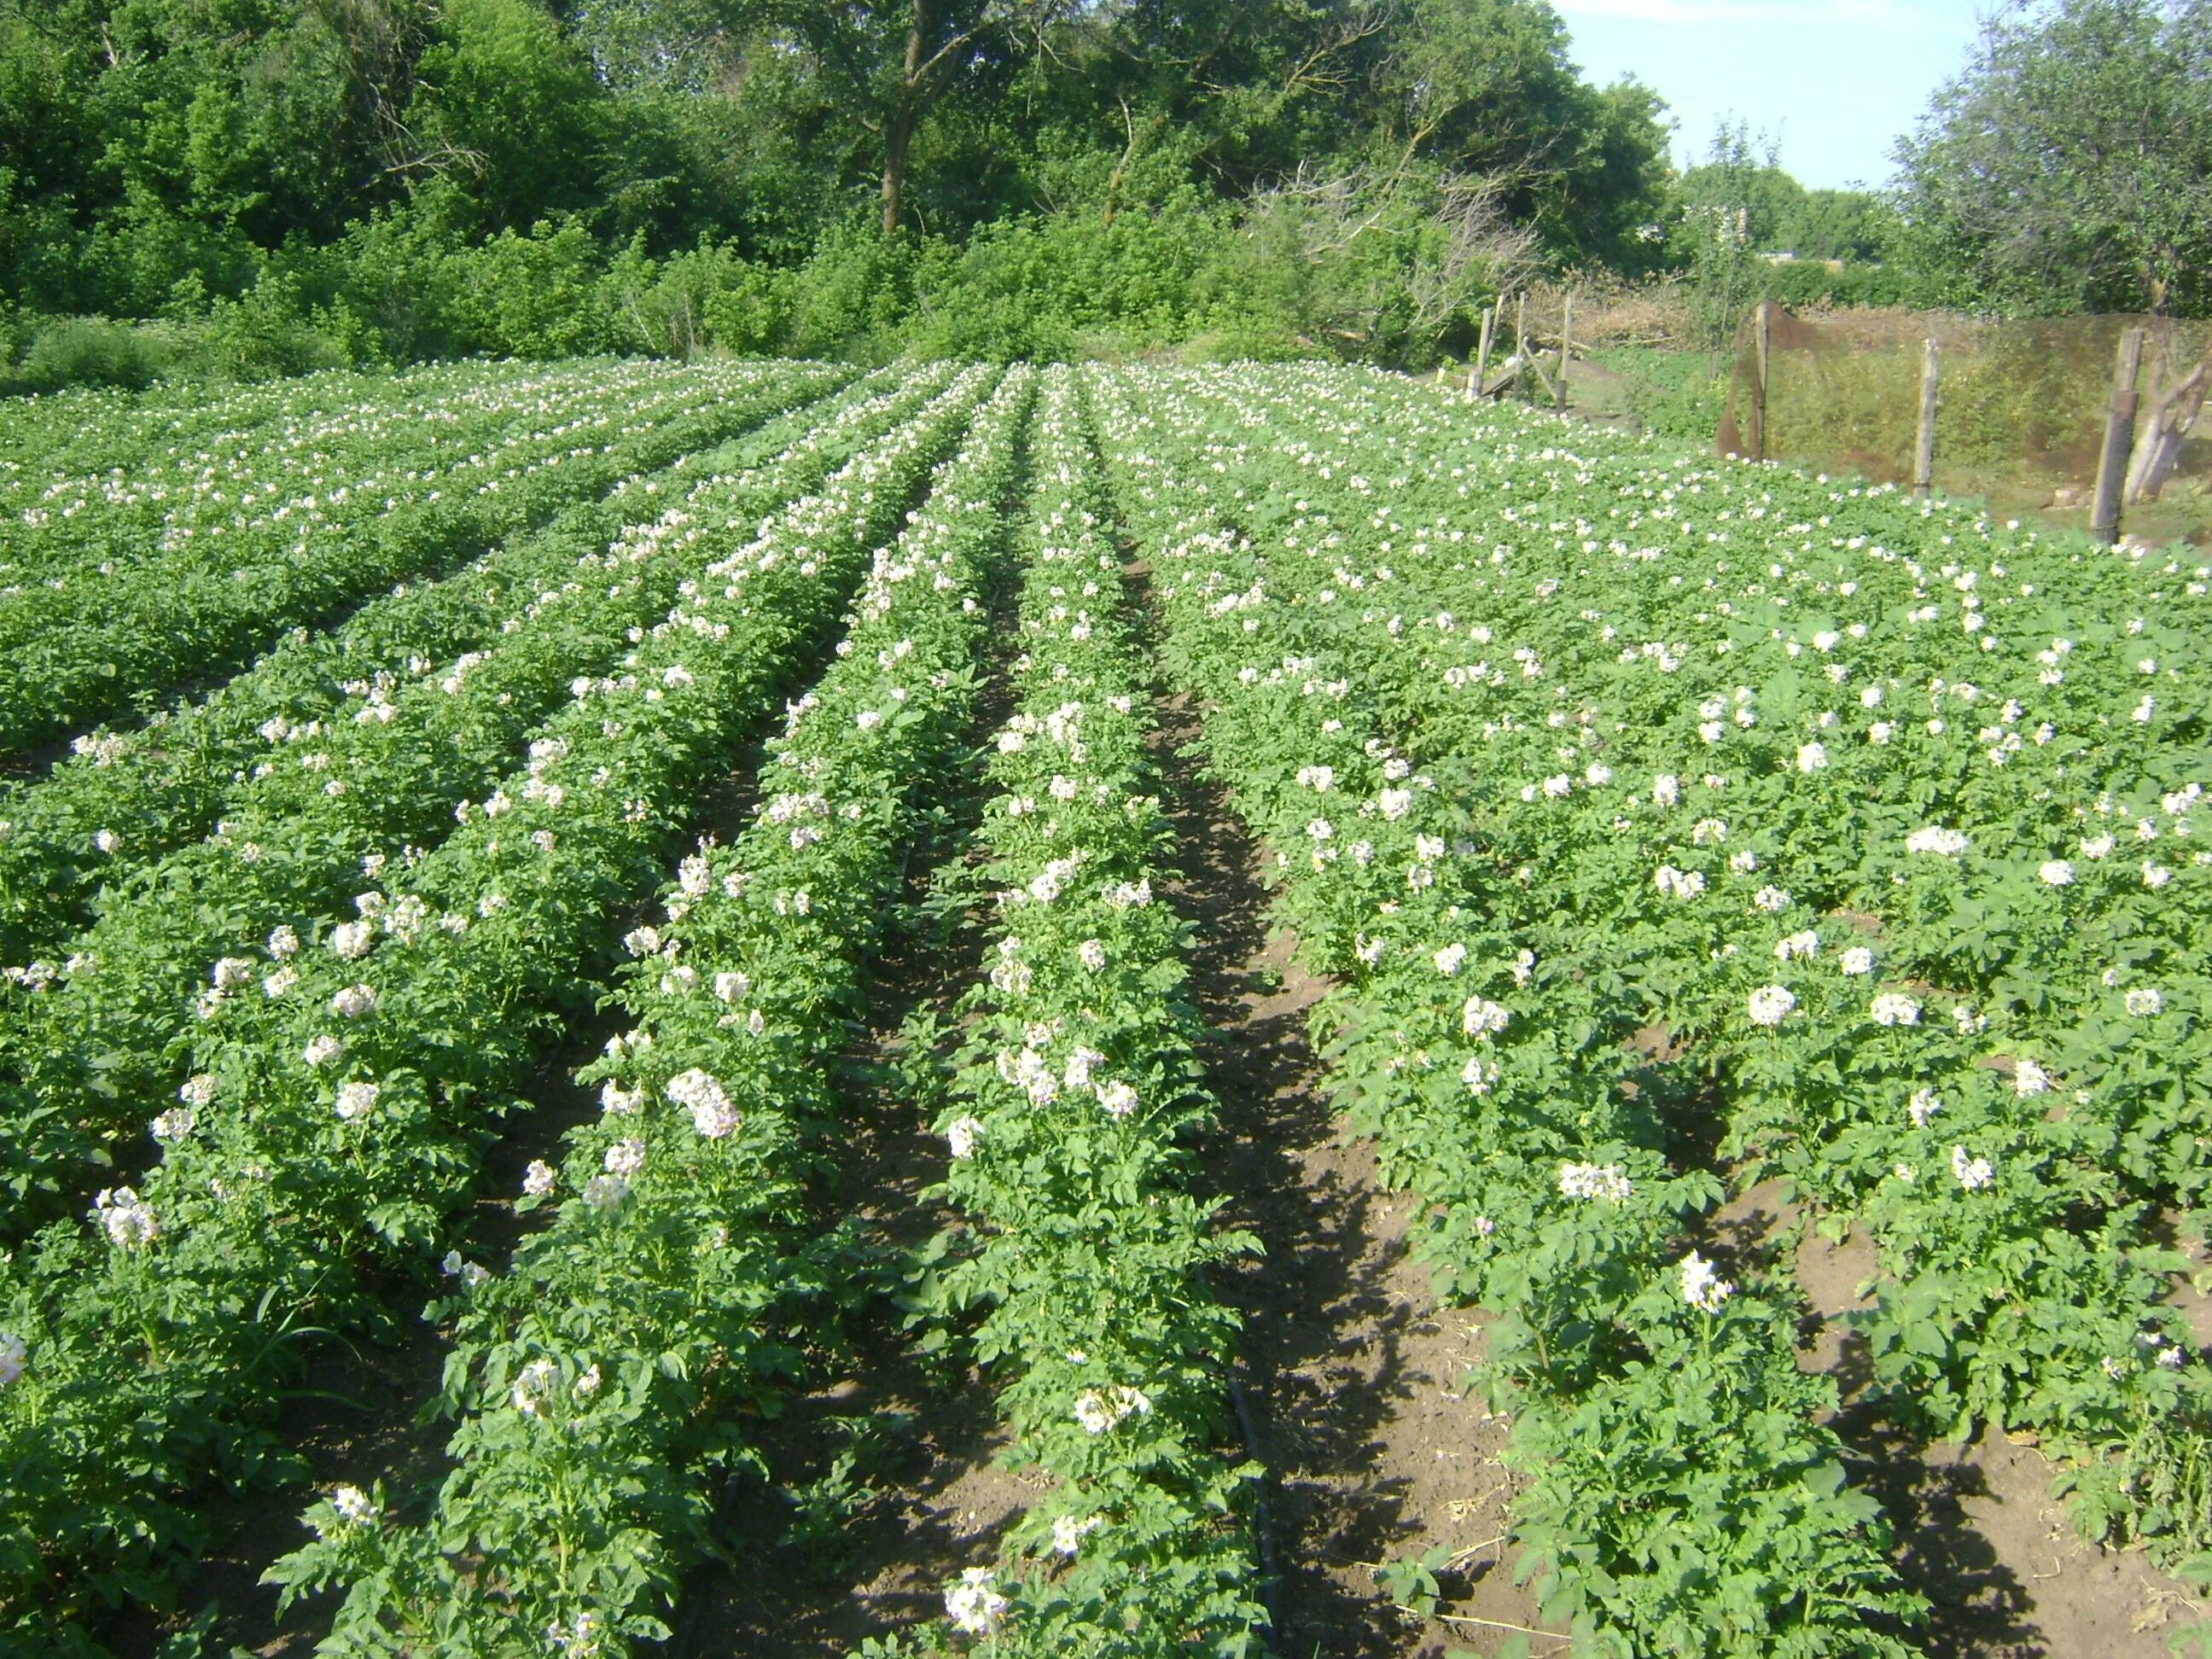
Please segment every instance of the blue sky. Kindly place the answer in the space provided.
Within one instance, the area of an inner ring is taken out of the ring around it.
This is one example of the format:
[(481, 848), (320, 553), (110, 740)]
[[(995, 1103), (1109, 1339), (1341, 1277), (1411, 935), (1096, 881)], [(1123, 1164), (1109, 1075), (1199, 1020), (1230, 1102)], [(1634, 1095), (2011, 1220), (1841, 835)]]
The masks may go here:
[(1631, 72), (1661, 94), (1678, 123), (1674, 150), (1679, 165), (1698, 158), (1723, 115), (1738, 118), (1778, 140), (1781, 165), (1809, 187), (1880, 186), (1890, 178), (1890, 144), (1912, 125), (1936, 88), (1960, 67), (1987, 0), (1553, 0), (1573, 37), (1572, 56), (1590, 79), (1603, 84)]

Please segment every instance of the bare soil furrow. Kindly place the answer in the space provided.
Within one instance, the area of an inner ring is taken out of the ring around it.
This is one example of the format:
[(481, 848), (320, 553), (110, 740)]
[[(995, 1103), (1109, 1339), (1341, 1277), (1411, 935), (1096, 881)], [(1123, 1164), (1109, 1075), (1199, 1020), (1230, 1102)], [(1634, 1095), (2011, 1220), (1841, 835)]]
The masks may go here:
[[(838, 1251), (860, 1267), (834, 1319), (787, 1334), (820, 1356), (811, 1372), (823, 1381), (790, 1401), (781, 1419), (753, 1436), (767, 1478), (734, 1480), (722, 1502), (727, 1560), (697, 1573), (683, 1596), (670, 1659), (821, 1659), (853, 1651), (863, 1639), (938, 1617), (944, 1582), (996, 1555), (1000, 1537), (1029, 1499), (1028, 1487), (994, 1463), (1005, 1443), (992, 1390), (972, 1366), (919, 1352), (897, 1298), (915, 1256), (957, 1218), (927, 1194), (945, 1176), (946, 1148), (930, 1131), (939, 1072), (927, 1037), (954, 1018), (957, 1000), (981, 974), (980, 793), (963, 787), (964, 767), (939, 790), (939, 814), (908, 860), (902, 915), (867, 973), (866, 1013), (842, 1062), (848, 1108), (819, 1149), (812, 1198), (825, 1239), (842, 1228), (851, 1243)], [(1013, 706), (1003, 665), (988, 662), (977, 698), (976, 732), (996, 731)], [(998, 634), (1010, 630), (1017, 585), (1007, 569), (987, 595)]]
[(2141, 1549), (2114, 1551), (2082, 1540), (2051, 1488), (2059, 1470), (2032, 1442), (1985, 1431), (1965, 1445), (1925, 1440), (1888, 1420), (1876, 1395), (1867, 1341), (1853, 1322), (1870, 1309), (1881, 1266), (1872, 1240), (1856, 1231), (1832, 1243), (1808, 1226), (1807, 1212), (1770, 1179), (1747, 1188), (1708, 1218), (1704, 1242), (1723, 1262), (1792, 1273), (1805, 1298), (1799, 1368), (1832, 1377), (1843, 1404), (1831, 1421), (1841, 1440), (1851, 1483), (1881, 1503), (1896, 1537), (1893, 1557), (1902, 1582), (1929, 1601), (1930, 1614), (1919, 1638), (1938, 1659), (2066, 1659), (2077, 1655), (2113, 1659), (2165, 1659), (2170, 1635), (2212, 1611), (2189, 1595)]
[[(1513, 1584), (1500, 1537), (1510, 1482), (1498, 1457), (1508, 1425), (1460, 1386), (1480, 1352), (1481, 1322), (1472, 1310), (1439, 1307), (1407, 1239), (1412, 1200), (1384, 1189), (1370, 1146), (1342, 1139), (1323, 1091), (1322, 1067), (1308, 1039), (1308, 1021), (1328, 985), (1299, 967), (1292, 939), (1270, 930), (1261, 855), (1218, 788), (1184, 751), (1200, 737), (1196, 713), (1179, 698), (1162, 703), (1159, 752), (1182, 873), (1170, 897), (1195, 926), (1193, 986), (1209, 1031), (1202, 1058), (1222, 1109), (1206, 1163), (1227, 1205), (1224, 1224), (1250, 1229), (1267, 1249), (1220, 1290), (1245, 1316), (1240, 1366), (1268, 1488), (1269, 1554), (1282, 1574), (1275, 1598), (1277, 1651), (1287, 1656), (1438, 1655), (1447, 1649), (1487, 1652), (1535, 1622), (1534, 1601)], [(1438, 1597), (1429, 1613), (1399, 1606), (1378, 1573), (1389, 1563), (1435, 1557)]]

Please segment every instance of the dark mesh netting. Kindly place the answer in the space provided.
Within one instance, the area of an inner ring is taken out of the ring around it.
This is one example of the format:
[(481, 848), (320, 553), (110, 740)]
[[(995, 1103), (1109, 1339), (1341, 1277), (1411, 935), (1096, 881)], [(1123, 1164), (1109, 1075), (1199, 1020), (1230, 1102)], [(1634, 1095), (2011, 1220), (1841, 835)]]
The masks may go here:
[(1767, 307), (1767, 370), (1763, 423), (1758, 403), (1757, 313), (1740, 327), (1735, 374), (1717, 445), (1722, 454), (1757, 455), (1905, 486), (1912, 482), (1926, 340), (1937, 342), (1939, 370), (1932, 483), (1947, 495), (1984, 495), (2000, 514), (2033, 510), (2087, 526), (2123, 331), (2145, 330), (2134, 450), (2122, 527), (2142, 540), (2212, 543), (2212, 414), (2203, 413), (2212, 374), (2212, 323), (2119, 314), (2047, 320), (1989, 321), (1945, 314), (1865, 313), (1807, 319), (1775, 305)]

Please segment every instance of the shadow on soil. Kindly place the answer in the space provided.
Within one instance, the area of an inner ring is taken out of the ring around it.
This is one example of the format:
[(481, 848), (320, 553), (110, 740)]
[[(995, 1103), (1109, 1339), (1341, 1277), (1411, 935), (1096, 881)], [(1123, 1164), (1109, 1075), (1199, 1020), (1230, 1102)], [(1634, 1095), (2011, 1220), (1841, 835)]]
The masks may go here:
[(2052, 1486), (2057, 1470), (2033, 1444), (1989, 1433), (1963, 1445), (1929, 1440), (1893, 1422), (1876, 1394), (1869, 1346), (1852, 1318), (1869, 1308), (1880, 1258), (1863, 1231), (1833, 1242), (1808, 1230), (1804, 1211), (1772, 1180), (1749, 1188), (1706, 1218), (1698, 1239), (1733, 1272), (1759, 1267), (1790, 1275), (1805, 1298), (1797, 1364), (1834, 1382), (1843, 1406), (1831, 1419), (1852, 1484), (1881, 1503), (1896, 1537), (1892, 1558), (1902, 1583), (1929, 1601), (1929, 1618), (1914, 1638), (1936, 1659), (2166, 1659), (2169, 1637), (2206, 1613), (2140, 1550), (2111, 1553), (2081, 1540)]
[[(1533, 1620), (1533, 1607), (1504, 1571), (1499, 1548), (1508, 1479), (1495, 1460), (1506, 1425), (1457, 1387), (1479, 1352), (1481, 1329), (1472, 1314), (1436, 1308), (1426, 1271), (1410, 1259), (1406, 1237), (1407, 1200), (1382, 1187), (1370, 1146), (1340, 1142), (1307, 1024), (1328, 985), (1297, 966), (1290, 939), (1271, 935), (1259, 854), (1218, 787), (1182, 750), (1200, 736), (1196, 714), (1179, 698), (1163, 702), (1157, 758), (1167, 783), (1164, 805), (1176, 830), (1180, 871), (1168, 895), (1196, 929), (1191, 989), (1208, 1027), (1200, 1056), (1221, 1108), (1206, 1159), (1225, 1200), (1224, 1223), (1255, 1231), (1267, 1248), (1220, 1288), (1246, 1320), (1240, 1346), (1246, 1394), (1269, 1487), (1264, 1555), (1277, 1576), (1275, 1650), (1289, 1658), (1377, 1659), (1486, 1647)], [(1419, 1619), (1396, 1607), (1375, 1576), (1379, 1565), (1443, 1550), (1440, 1619)]]

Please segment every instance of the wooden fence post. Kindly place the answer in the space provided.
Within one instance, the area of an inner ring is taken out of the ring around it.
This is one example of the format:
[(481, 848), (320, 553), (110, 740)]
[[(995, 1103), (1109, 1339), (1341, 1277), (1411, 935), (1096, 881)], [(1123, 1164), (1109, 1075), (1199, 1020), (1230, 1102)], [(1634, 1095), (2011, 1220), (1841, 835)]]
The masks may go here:
[(1763, 462), (1766, 458), (1766, 431), (1771, 337), (1770, 301), (1761, 301), (1755, 308), (1753, 322), (1754, 344), (1754, 383), (1753, 386), (1751, 450), (1753, 462)]
[(2118, 541), (2121, 515), (2121, 497), (2132, 444), (2137, 404), (2136, 383), (2141, 366), (2145, 335), (2141, 328), (2123, 331), (2117, 351), (2114, 385), (2108, 409), (2090, 526), (2091, 538), (2109, 545)]
[(1559, 382), (1555, 391), (1555, 408), (1564, 410), (1567, 404), (1567, 376), (1571, 349), (1572, 312), (1572, 300), (1571, 293), (1563, 299), (1563, 313), (1558, 364)]
[(1473, 377), (1469, 388), (1469, 398), (1479, 398), (1483, 395), (1492, 343), (1493, 332), (1498, 315), (1498, 307), (1485, 307), (1482, 313), (1477, 356)]
[(1516, 373), (1525, 368), (1528, 352), (1528, 339), (1526, 324), (1526, 295), (1524, 292), (1516, 297)]
[(1914, 457), (1912, 493), (1917, 497), (1925, 499), (1932, 493), (1932, 475), (1940, 365), (1938, 342), (1932, 336), (1925, 341), (1918, 425)]

